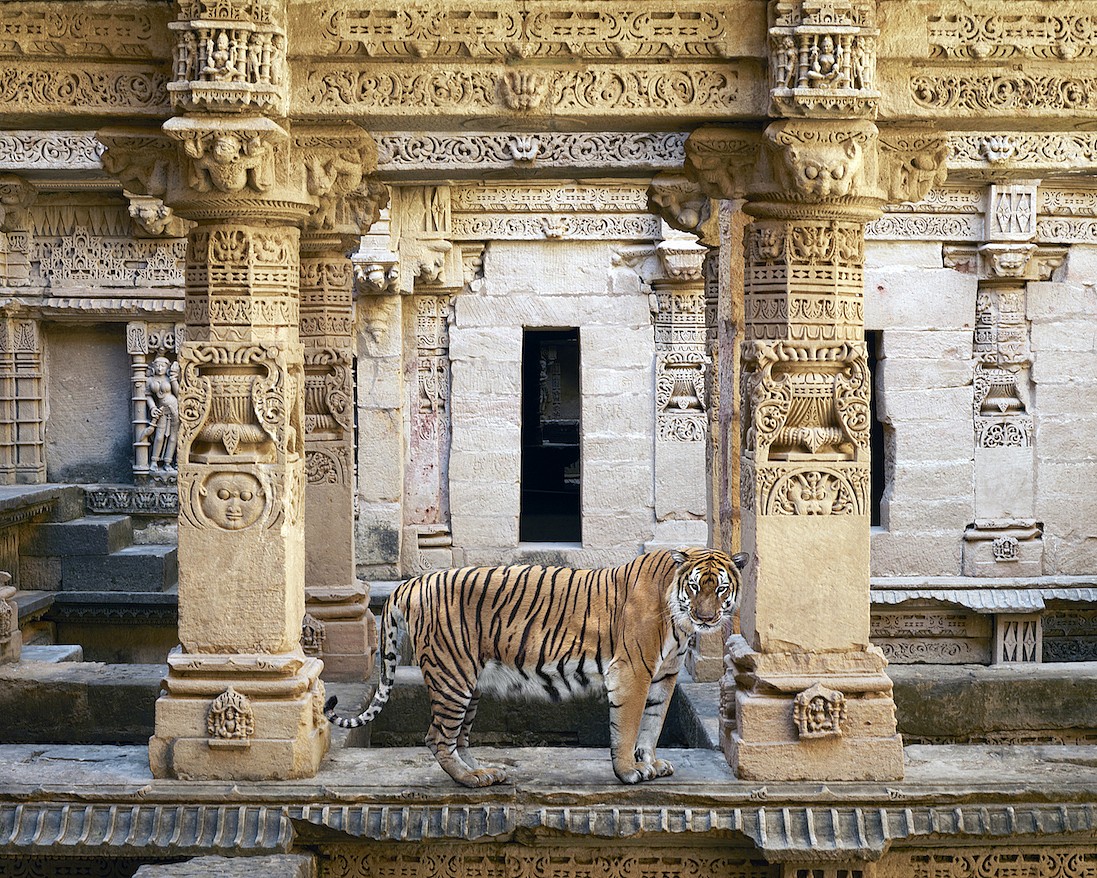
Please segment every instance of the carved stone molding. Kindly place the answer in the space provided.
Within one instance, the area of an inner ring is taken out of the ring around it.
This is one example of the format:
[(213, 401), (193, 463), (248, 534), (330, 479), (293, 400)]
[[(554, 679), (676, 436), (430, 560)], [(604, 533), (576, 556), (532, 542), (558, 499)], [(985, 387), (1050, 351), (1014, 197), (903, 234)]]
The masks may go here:
[(0, 53), (27, 58), (39, 56), (107, 60), (161, 59), (169, 53), (167, 34), (167, 8), (136, 3), (78, 8), (62, 6), (45, 2), (27, 2), (5, 9), (3, 34), (0, 38)]
[(422, 118), (446, 113), (491, 115), (519, 113), (532, 118), (548, 114), (609, 119), (655, 113), (664, 119), (746, 115), (754, 111), (751, 90), (742, 86), (740, 69), (732, 64), (701, 64), (678, 68), (650, 64), (604, 65), (582, 69), (568, 67), (538, 68), (535, 79), (526, 79), (528, 87), (538, 89), (517, 103), (514, 98), (514, 81), (505, 77), (515, 72), (487, 67), (449, 66), (427, 62), (414, 65), (371, 63), (367, 69), (340, 62), (314, 63), (304, 75), (295, 79), (293, 90), (294, 114), (304, 117), (323, 117), (368, 114), (382, 118)]
[(964, 62), (1043, 60), (1047, 61), (1076, 61), (1097, 57), (1097, 23), (1092, 16), (1077, 14), (1075, 7), (1062, 12), (1045, 4), (1015, 4), (1005, 13), (989, 11), (949, 12), (927, 16), (930, 58)]
[(1091, 112), (1097, 108), (1097, 77), (1030, 73), (1023, 70), (1004, 69), (988, 72), (978, 70), (963, 74), (952, 72), (914, 72), (909, 79), (909, 93), (913, 106), (936, 114), (945, 113), (966, 117), (1008, 117), (1027, 112), (1039, 112), (1043, 117), (1056, 116), (1067, 118), (1078, 112)]
[(101, 167), (99, 157), (103, 147), (92, 133), (79, 131), (25, 130), (10, 130), (0, 132), (0, 170), (20, 170), (30, 167), (43, 170), (75, 170), (88, 171), (97, 170)]
[(464, 0), (441, 11), (411, 8), (394, 0), (385, 0), (366, 9), (339, 10), (326, 15), (322, 30), (302, 29), (308, 35), (302, 47), (316, 54), (345, 55), (358, 54), (366, 57), (411, 60), (446, 58), (516, 59), (569, 57), (592, 60), (614, 60), (622, 58), (693, 60), (731, 57), (742, 40), (735, 26), (734, 9), (706, 0), (685, 0), (670, 11), (646, 0), (626, 7), (610, 5), (577, 11), (572, 4), (558, 0), (543, 1), (529, 8), (482, 0)]
[(480, 177), (485, 171), (517, 168), (562, 168), (576, 173), (609, 169), (638, 172), (680, 168), (684, 160), (684, 133), (584, 132), (569, 133), (540, 131), (528, 133), (444, 133), (394, 132), (377, 134), (379, 172), (392, 179), (434, 171), (452, 176), (471, 174)]
[(688, 177), (697, 183), (705, 194), (712, 198), (735, 199), (743, 197), (753, 177), (759, 153), (760, 141), (757, 134), (713, 126), (706, 126), (694, 130), (686, 141), (685, 171)]
[(168, 78), (160, 66), (117, 65), (111, 66), (70, 61), (49, 61), (26, 60), (18, 63), (8, 62), (0, 64), (0, 111), (7, 116), (17, 115), (67, 117), (71, 119), (82, 116), (97, 120), (107, 117), (127, 118), (142, 117), (160, 119), (170, 112), (167, 96)]

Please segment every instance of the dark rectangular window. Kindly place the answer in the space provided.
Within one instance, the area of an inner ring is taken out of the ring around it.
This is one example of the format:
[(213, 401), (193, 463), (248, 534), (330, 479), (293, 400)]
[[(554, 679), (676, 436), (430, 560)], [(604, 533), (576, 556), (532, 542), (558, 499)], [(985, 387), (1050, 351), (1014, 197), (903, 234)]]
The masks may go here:
[(522, 448), (519, 537), (523, 542), (581, 542), (580, 352), (579, 329), (528, 329), (524, 331), (522, 359)]

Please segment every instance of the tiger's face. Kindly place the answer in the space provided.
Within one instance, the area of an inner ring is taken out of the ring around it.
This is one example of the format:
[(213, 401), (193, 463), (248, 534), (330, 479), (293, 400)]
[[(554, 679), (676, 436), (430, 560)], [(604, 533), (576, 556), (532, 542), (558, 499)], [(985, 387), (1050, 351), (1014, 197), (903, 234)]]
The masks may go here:
[(719, 629), (725, 619), (732, 615), (739, 600), (741, 581), (740, 573), (749, 559), (748, 554), (740, 553), (730, 556), (723, 551), (683, 547), (672, 552), (672, 557), (678, 566), (670, 600), (671, 613), (676, 623), (682, 627), (703, 632)]

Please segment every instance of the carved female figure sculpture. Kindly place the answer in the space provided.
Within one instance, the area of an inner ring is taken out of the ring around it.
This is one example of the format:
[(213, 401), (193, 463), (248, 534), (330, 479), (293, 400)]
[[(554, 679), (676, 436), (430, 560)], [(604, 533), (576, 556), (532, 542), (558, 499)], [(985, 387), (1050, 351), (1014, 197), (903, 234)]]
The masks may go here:
[(178, 364), (170, 363), (166, 357), (158, 356), (152, 362), (145, 386), (147, 403), (149, 407), (149, 424), (140, 439), (151, 438), (150, 449), (150, 474), (175, 475), (175, 461), (179, 422), (178, 398), (180, 394)]

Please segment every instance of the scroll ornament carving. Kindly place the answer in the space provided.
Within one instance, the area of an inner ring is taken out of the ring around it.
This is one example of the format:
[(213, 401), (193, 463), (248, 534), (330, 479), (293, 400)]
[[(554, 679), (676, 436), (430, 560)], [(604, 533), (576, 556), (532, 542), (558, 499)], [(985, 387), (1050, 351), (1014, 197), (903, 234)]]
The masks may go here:
[(533, 83), (519, 84), (520, 92), (497, 71), (479, 68), (423, 70), (423, 65), (381, 65), (363, 70), (356, 66), (330, 65), (309, 71), (300, 87), (299, 101), (319, 113), (340, 114), (352, 107), (362, 111), (385, 111), (413, 114), (428, 110), (457, 110), (471, 114), (509, 109), (507, 94), (520, 103), (515, 109), (527, 112), (563, 112), (601, 116), (624, 111), (656, 112), (725, 113), (740, 100), (738, 72), (725, 66), (693, 66), (683, 69), (631, 64), (626, 69), (604, 68), (556, 68), (543, 74), (549, 81), (541, 98)]
[(525, 165), (543, 167), (672, 169), (682, 167), (684, 133), (595, 132), (591, 133), (540, 132), (527, 134), (479, 134), (404, 132), (378, 135), (378, 167), (385, 171), (438, 169), (482, 172), (486, 169), (499, 169)]
[(165, 18), (159, 9), (124, 8), (115, 11), (108, 8), (86, 6), (78, 9), (58, 8), (36, 3), (5, 10), (4, 35), (6, 53), (13, 53), (19, 57), (76, 55), (80, 57), (117, 58), (128, 60), (158, 58), (168, 50), (161, 35)]
[(54, 112), (58, 114), (100, 114), (123, 110), (126, 114), (157, 115), (168, 113), (167, 78), (158, 67), (150, 69), (126, 65), (93, 65), (68, 62), (45, 64), (23, 60), (0, 66), (0, 104), (21, 112)]
[(211, 740), (211, 747), (217, 743), (233, 743), (246, 746), (255, 733), (254, 713), (248, 697), (230, 687), (213, 701), (207, 715), (207, 733)]
[(337, 445), (328, 445), (317, 442), (310, 442), (305, 453), (305, 475), (308, 484), (348, 484), (352, 474), (352, 463), (349, 450), (345, 446)]
[(336, 433), (353, 431), (353, 382), (349, 352), (330, 348), (310, 349), (306, 359), (305, 376), (305, 434)]
[[(934, 850), (894, 853), (885, 858), (878, 867), (877, 878), (897, 878), (901, 876), (918, 875), (927, 878), (968, 878), (972, 876), (1012, 876), (1016, 878), (1044, 878), (1049, 875), (1058, 878), (1087, 878), (1097, 867), (1097, 856), (1090, 846), (1074, 848), (1053, 848), (1009, 847), (996, 844), (992, 850), (964, 848), (962, 852), (945, 852)], [(986, 743), (1034, 743), (1023, 735), (989, 735)], [(1065, 736), (1058, 741), (1064, 743)]]
[(733, 26), (728, 13), (706, 0), (684, 0), (672, 10), (655, 14), (647, 8), (637, 10), (614, 6), (577, 11), (570, 3), (551, 0), (529, 7), (502, 7), (488, 0), (468, 0), (440, 10), (414, 9), (393, 0), (385, 0), (367, 7), (335, 11), (327, 22), (323, 38), (331, 54), (359, 54), (382, 58), (469, 58), (514, 59), (569, 57), (608, 60), (623, 58), (657, 58), (680, 59), (729, 57)]
[(930, 57), (952, 60), (997, 61), (1032, 58), (1048, 61), (1070, 61), (1097, 57), (1097, 21), (1090, 15), (1056, 14), (1050, 10), (1037, 14), (1021, 14), (1000, 15), (980, 13), (951, 13), (928, 16)]
[(845, 696), (840, 692), (817, 683), (795, 697), (793, 707), (795, 724), (801, 739), (816, 739), (842, 737), (841, 723), (845, 721), (847, 712)]
[(657, 354), (657, 380), (656, 391), (657, 431), (659, 439), (689, 442), (703, 441), (707, 433), (706, 410), (706, 374), (712, 360), (700, 351), (672, 351)]
[(775, 5), (774, 26), (769, 29), (772, 115), (856, 118), (875, 116), (880, 94), (875, 88), (876, 45), (878, 33), (873, 20), (875, 4), (856, 0), (779, 0)]
[(809, 464), (797, 466), (762, 465), (757, 472), (758, 513), (763, 515), (866, 515), (869, 486), (869, 469), (860, 466), (844, 467)]
[(1038, 75), (1018, 71), (1005, 73), (939, 74), (920, 74), (910, 77), (910, 93), (914, 104), (924, 109), (939, 111), (958, 111), (964, 113), (987, 112), (1011, 115), (1028, 110), (1038, 110), (1043, 113), (1056, 112), (1061, 114), (1097, 108), (1097, 77)]
[(31, 167), (47, 169), (77, 168), (82, 170), (99, 168), (102, 145), (92, 133), (67, 131), (6, 131), (0, 134), (0, 167), (18, 168)]

